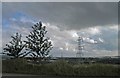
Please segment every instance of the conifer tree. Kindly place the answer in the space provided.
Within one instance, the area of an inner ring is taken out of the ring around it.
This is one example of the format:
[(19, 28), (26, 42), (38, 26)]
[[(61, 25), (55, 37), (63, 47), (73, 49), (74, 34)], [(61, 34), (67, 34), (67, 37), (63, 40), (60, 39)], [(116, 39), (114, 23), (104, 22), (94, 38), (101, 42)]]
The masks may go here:
[(27, 56), (26, 55), (29, 53), (23, 52), (22, 51), (25, 46), (25, 43), (24, 45), (21, 39), (22, 35), (17, 33), (16, 34), (15, 36), (11, 36), (12, 40), (7, 44), (6, 43), (6, 47), (2, 49), (4, 50), (3, 54), (5, 54), (9, 56), (13, 56), (11, 57), (16, 58)]
[(47, 26), (43, 26), (41, 22), (38, 23), (33, 26), (32, 27), (32, 32), (30, 32), (30, 33), (27, 37), (26, 35), (27, 41), (25, 41), (26, 45), (27, 45), (27, 49), (29, 49), (31, 51), (30, 56), (33, 56), (31, 57), (38, 59), (36, 58), (41, 58), (39, 59), (43, 60), (48, 56), (50, 51), (52, 48), (52, 44), (48, 37), (45, 37), (46, 32), (47, 34), (46, 27)]

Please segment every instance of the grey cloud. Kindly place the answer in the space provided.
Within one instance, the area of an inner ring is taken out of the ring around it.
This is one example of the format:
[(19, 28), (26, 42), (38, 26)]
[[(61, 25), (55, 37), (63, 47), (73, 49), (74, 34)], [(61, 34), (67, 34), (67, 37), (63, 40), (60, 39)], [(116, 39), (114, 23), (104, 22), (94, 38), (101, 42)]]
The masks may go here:
[(61, 28), (72, 29), (79, 29), (92, 26), (96, 26), (100, 25), (101, 26), (113, 24), (117, 24), (118, 11), (118, 7), (117, 2), (111, 2), (113, 3), (107, 2), (106, 3), (104, 2), (100, 3), (96, 2), (85, 2), (87, 3), (81, 2), (77, 2), (72, 3), (68, 2), (64, 3), (65, 2), (60, 2), (58, 3), (54, 2), (48, 3), (50, 2), (45, 3), (43, 2), (23, 3), (25, 2), (18, 3), (14, 3), (10, 2), (12, 3), (3, 3), (3, 17), (4, 17), (8, 18), (10, 14), (12, 14), (16, 12), (22, 12), (35, 18), (38, 20), (42, 20), (44, 22), (48, 22), (52, 24), (60, 26)]
[[(46, 23), (46, 26), (48, 26), (47, 29), (48, 31), (47, 36), (51, 38), (51, 39), (54, 43), (54, 45), (55, 45), (53, 50), (50, 53), (51, 55), (56, 56), (61, 56), (61, 52), (63, 52), (64, 56), (75, 56), (75, 55), (77, 51), (74, 51), (72, 50), (76, 48), (77, 50), (77, 37), (73, 38), (75, 37), (72, 37), (72, 34), (74, 34), (72, 30), (68, 30), (60, 31), (60, 28), (56, 26), (52, 25), (47, 25)], [(84, 52), (84, 55), (87, 56), (98, 56), (106, 54), (107, 56), (107, 54), (111, 54), (112, 51), (112, 55), (117, 49), (117, 46), (115, 41), (117, 38), (117, 31), (115, 29), (111, 29), (108, 27), (98, 27), (98, 28), (101, 32), (102, 33), (101, 35), (97, 34), (93, 35), (94, 34), (90, 34), (89, 29), (90, 28), (87, 28), (83, 31), (87, 32), (83, 35), (86, 35), (87, 34), (90, 39), (90, 37), (96, 40), (98, 40), (98, 38), (100, 38), (104, 39), (104, 43), (100, 44), (89, 44), (85, 45), (85, 49), (83, 50), (88, 51), (90, 52)], [(13, 32), (11, 30), (13, 29), (4, 29), (4, 33), (3, 33), (5, 37), (3, 37), (3, 39), (5, 42), (11, 40), (7, 37), (10, 36), (10, 34), (13, 35)], [(12, 28), (15, 30), (23, 27), (20, 27), (20, 25), (17, 25), (17, 24)], [(68, 43), (68, 47), (67, 45), (68, 50), (66, 50), (66, 43)], [(23, 31), (22, 29), (20, 30), (23, 34), (24, 35), (26, 34), (21, 31)], [(60, 50), (60, 48), (63, 48), (63, 50)], [(81, 30), (77, 31), (80, 32), (81, 32)], [(15, 28), (15, 26), (17, 27), (19, 28)], [(92, 51), (95, 50), (97, 51)], [(27, 31), (27, 28), (26, 29)], [(29, 31), (28, 32), (29, 34)]]
[(101, 38), (105, 41), (102, 43), (100, 43), (95, 46), (97, 48), (95, 49), (101, 50), (114, 51), (116, 50), (117, 52), (118, 48), (118, 31), (113, 29), (107, 28), (103, 28), (99, 30), (103, 33), (100, 35), (96, 35), (90, 36), (96, 39)]
[(76, 52), (69, 51), (57, 49), (58, 48), (53, 48), (53, 49), (50, 54), (51, 55), (54, 57), (62, 57), (60, 56), (67, 57), (75, 57), (76, 56)]
[[(71, 30), (73, 30), (77, 32), (81, 32), (80, 28), (81, 29), (86, 28), (86, 34), (89, 37), (95, 37), (92, 39), (96, 38), (96, 39), (100, 37), (101, 38), (108, 42), (109, 44), (93, 45), (95, 46), (91, 45), (86, 46), (86, 50), (91, 51), (87, 54), (86, 52), (86, 55), (89, 55), (91, 52), (91, 56), (97, 55), (98, 54), (93, 54), (97, 51), (106, 51), (112, 50), (115, 51), (117, 46), (114, 44), (117, 44), (113, 42), (117, 37), (117, 32), (114, 31), (109, 29), (107, 30), (101, 30), (102, 32), (102, 36), (98, 35), (99, 34), (93, 35), (92, 35), (88, 32), (87, 31), (91, 31), (87, 29), (87, 28), (93, 26), (107, 26), (113, 24), (117, 24), (117, 3), (35, 3), (25, 3), (21, 2), (23, 3), (3, 3), (3, 18), (8, 20), (8, 19), (12, 17), (15, 13), (21, 12), (29, 16), (33, 17), (34, 20), (34, 17), (36, 21), (42, 20), (42, 22), (46, 23), (50, 23), (50, 24), (47, 28), (48, 32), (47, 36), (48, 36), (55, 42), (55, 46), (53, 50), (50, 52), (52, 53), (56, 56), (60, 56), (61, 50), (59, 50), (60, 47), (64, 48), (66, 42), (69, 44), (70, 50), (77, 46), (76, 39), (77, 38), (73, 38), (71, 34), (72, 34)], [(9, 41), (10, 36), (13, 35), (14, 32), (17, 31), (21, 32), (23, 35), (27, 35), (23, 32), (23, 28), (29, 35), (29, 29), (27, 29), (32, 27), (28, 27), (33, 25), (33, 23), (29, 22), (24, 22), (19, 20), (17, 21), (11, 21), (9, 20), (11, 22), (11, 26), (13, 26), (9, 29), (10, 28), (3, 29), (3, 40), (4, 40), (3, 42)], [(73, 52), (64, 50), (61, 52), (63, 52), (65, 56), (70, 56), (75, 55), (76, 52)], [(96, 51), (92, 54), (92, 50), (95, 49)], [(102, 27), (100, 28), (104, 29), (104, 27)], [(61, 31), (62, 27), (64, 29)], [(64, 30), (66, 29), (71, 29), (69, 30)], [(105, 52), (102, 53), (103, 56)], [(70, 47), (75, 46), (72, 48)], [(11, 30), (16, 30), (14, 31)], [(101, 47), (99, 48), (96, 47)], [(109, 36), (108, 34), (109, 32)], [(54, 53), (55, 51), (55, 55)]]

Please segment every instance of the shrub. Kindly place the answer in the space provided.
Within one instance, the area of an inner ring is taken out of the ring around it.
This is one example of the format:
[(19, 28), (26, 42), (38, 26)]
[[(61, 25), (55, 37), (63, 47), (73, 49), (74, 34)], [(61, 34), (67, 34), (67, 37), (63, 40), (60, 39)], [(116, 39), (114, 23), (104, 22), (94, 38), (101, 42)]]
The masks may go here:
[(118, 65), (102, 64), (76, 64), (74, 65), (70, 64), (67, 62), (63, 60), (59, 60), (55, 62), (51, 63), (39, 64), (28, 64), (26, 60), (24, 59), (11, 59), (9, 60), (4, 60), (3, 63), (3, 72), (6, 73), (23, 73), (30, 74), (45, 75), (50, 75), (65, 76), (119, 76), (119, 71), (120, 69)]
[(27, 63), (28, 62), (24, 59), (23, 59), (17, 58), (19, 59), (13, 59), (3, 60), (2, 63), (2, 68), (3, 70), (2, 71), (7, 73), (8, 72), (16, 72), (24, 69), (24, 68)]

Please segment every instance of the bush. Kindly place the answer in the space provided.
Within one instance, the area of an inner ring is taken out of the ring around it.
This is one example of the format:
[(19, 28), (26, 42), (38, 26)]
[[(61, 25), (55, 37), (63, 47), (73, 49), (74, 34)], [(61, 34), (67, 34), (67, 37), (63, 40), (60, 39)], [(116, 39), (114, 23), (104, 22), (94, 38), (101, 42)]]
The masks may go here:
[(84, 76), (119, 76), (118, 72), (118, 68), (120, 67), (106, 64), (94, 64), (88, 65), (82, 64), (84, 65), (79, 65), (73, 68), (75, 68), (75, 72), (74, 70), (75, 74), (75, 75)]
[(24, 59), (13, 59), (9, 60), (4, 60), (3, 63), (3, 73), (23, 73), (30, 74), (45, 75), (50, 75), (65, 76), (119, 76), (119, 74), (118, 74), (120, 69), (117, 65), (103, 64), (78, 64), (74, 65), (70, 64), (67, 62), (63, 60), (60, 60), (52, 63), (42, 64), (28, 64), (26, 60)]
[(8, 73), (9, 72), (13, 72), (13, 73), (18, 71), (22, 71), (27, 63), (28, 62), (24, 59), (17, 58), (19, 59), (15, 59), (3, 60), (2, 63), (2, 71)]
[(60, 60), (52, 64), (51, 65), (52, 71), (55, 72), (56, 75), (67, 76), (69, 76), (73, 74), (74, 73), (72, 65), (68, 64), (67, 62), (63, 60)]

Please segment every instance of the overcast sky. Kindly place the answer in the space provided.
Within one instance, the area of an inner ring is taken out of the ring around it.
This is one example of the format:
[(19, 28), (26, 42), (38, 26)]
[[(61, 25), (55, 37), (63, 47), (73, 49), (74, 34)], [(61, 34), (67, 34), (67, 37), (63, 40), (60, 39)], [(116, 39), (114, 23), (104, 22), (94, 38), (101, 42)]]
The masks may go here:
[(40, 21), (42, 21), (44, 25), (46, 25), (48, 32), (46, 36), (50, 37), (51, 40), (53, 44), (53, 49), (52, 49), (50, 54), (53, 56), (61, 56), (61, 53), (63, 53), (63, 56), (73, 57), (76, 56), (77, 48), (77, 37), (82, 36), (84, 41), (83, 46), (84, 44), (83, 56), (113, 56), (118, 55), (118, 3), (116, 2), (101, 2), (103, 3), (95, 2), (85, 2), (87, 3), (81, 2), (76, 2), (72, 3), (68, 2), (58, 2), (60, 3), (54, 2), (49, 3), (37, 2), (29, 2), (23, 3), (25, 2), (18, 3), (12, 2), (10, 3), (2, 3), (2, 24), (3, 46), (10, 41), (10, 36), (15, 34), (17, 32), (22, 33), (23, 37), (24, 40), (26, 35), (27, 36), (31, 30), (31, 26)]

